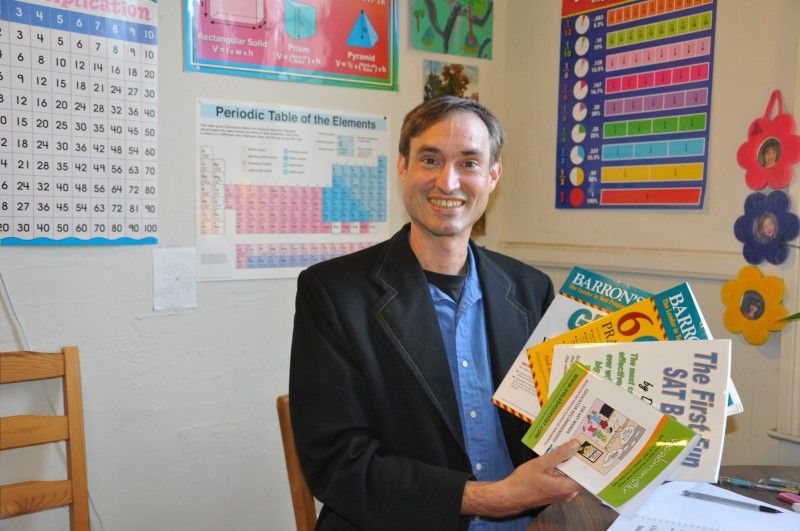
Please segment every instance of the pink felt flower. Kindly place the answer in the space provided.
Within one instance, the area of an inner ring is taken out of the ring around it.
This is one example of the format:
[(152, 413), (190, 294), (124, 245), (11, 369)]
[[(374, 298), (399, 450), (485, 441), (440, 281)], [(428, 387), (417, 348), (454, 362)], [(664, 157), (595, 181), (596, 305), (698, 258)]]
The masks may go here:
[[(765, 115), (753, 121), (748, 131), (748, 140), (740, 146), (737, 152), (737, 163), (747, 170), (745, 178), (747, 185), (753, 190), (760, 190), (768, 185), (775, 189), (782, 189), (788, 185), (792, 176), (792, 166), (800, 160), (800, 136), (795, 134), (795, 120), (791, 114), (779, 112), (782, 106), (780, 91), (774, 91), (770, 100)], [(769, 118), (773, 105), (777, 103), (778, 112), (774, 119)]]

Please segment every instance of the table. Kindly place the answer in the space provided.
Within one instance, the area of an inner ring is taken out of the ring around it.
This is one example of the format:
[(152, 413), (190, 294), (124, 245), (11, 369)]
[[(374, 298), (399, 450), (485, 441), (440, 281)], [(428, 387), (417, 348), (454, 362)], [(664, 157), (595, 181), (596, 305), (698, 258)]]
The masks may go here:
[[(573, 501), (567, 504), (554, 504), (545, 509), (528, 527), (528, 531), (571, 530), (606, 530), (618, 516), (617, 512), (602, 503), (595, 497), (583, 489)], [(784, 466), (750, 465), (721, 466), (720, 475), (734, 477), (756, 481), (763, 478), (777, 477), (800, 482), (800, 467)], [(735, 487), (728, 485), (719, 485), (728, 490), (778, 506), (789, 507), (778, 499), (775, 492)]]

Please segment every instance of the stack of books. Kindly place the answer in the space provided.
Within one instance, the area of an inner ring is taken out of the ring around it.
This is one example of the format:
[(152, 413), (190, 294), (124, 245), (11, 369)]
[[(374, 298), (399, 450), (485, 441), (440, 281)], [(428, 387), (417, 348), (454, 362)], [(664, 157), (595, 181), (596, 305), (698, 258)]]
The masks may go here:
[(717, 482), (727, 416), (744, 410), (730, 376), (731, 340), (713, 339), (691, 288), (685, 282), (655, 295), (576, 266), (571, 272), (515, 363), (493, 396), (494, 404), (533, 424), (522, 442), (541, 455), (575, 437), (582, 443), (578, 455), (558, 466), (562, 471), (622, 514), (631, 515), (664, 480)]

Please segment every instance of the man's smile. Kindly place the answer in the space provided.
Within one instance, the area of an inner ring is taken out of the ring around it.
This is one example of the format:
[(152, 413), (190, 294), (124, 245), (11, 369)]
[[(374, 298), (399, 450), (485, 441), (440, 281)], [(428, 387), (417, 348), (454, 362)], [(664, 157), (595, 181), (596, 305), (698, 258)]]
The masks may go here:
[(446, 199), (430, 198), (429, 201), (433, 206), (441, 208), (455, 208), (464, 205), (466, 201), (459, 199)]

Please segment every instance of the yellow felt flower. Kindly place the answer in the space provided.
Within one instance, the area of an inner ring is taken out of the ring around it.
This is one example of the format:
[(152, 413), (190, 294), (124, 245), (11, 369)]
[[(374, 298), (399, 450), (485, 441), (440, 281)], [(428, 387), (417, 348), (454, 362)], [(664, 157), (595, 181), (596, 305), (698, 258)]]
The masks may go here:
[(751, 344), (760, 345), (767, 341), (769, 333), (780, 331), (786, 323), (780, 320), (788, 315), (786, 308), (781, 304), (784, 294), (784, 284), (782, 279), (773, 276), (765, 277), (759, 268), (754, 266), (746, 266), (741, 269), (736, 279), (725, 282), (721, 289), (721, 298), (726, 307), (723, 319), (726, 328), (733, 333), (743, 333), (744, 338)]

